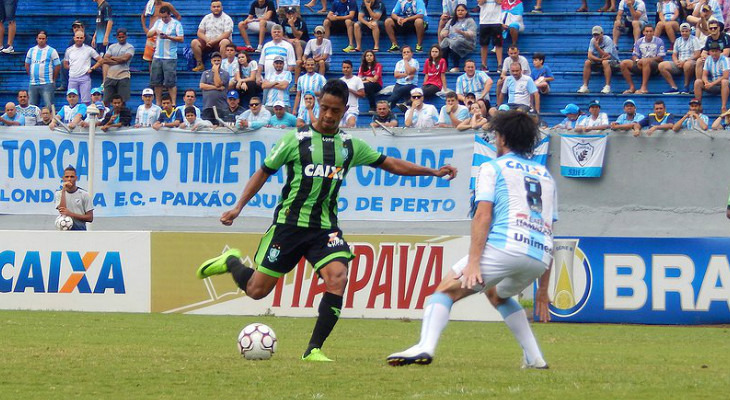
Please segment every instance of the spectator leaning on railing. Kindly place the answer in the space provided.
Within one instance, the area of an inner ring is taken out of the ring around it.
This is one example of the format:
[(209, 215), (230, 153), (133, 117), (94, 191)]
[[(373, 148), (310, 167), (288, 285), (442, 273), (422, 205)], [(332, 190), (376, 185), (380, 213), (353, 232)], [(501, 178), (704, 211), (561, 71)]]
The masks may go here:
[(159, 118), (162, 109), (157, 105), (153, 103), (154, 91), (150, 88), (145, 88), (142, 92), (142, 96), (143, 104), (139, 105), (136, 112), (134, 127), (138, 128), (143, 127), (151, 127)]
[(106, 113), (105, 118), (100, 123), (100, 129), (105, 132), (112, 128), (126, 127), (130, 125), (132, 118), (130, 109), (126, 105), (121, 95), (115, 94), (112, 98), (111, 103), (112, 109)]
[(615, 131), (621, 130), (626, 131), (634, 129), (634, 124), (639, 122), (646, 117), (642, 114), (637, 112), (636, 108), (636, 104), (633, 99), (628, 99), (624, 101), (623, 108), (624, 113), (620, 114), (617, 120), (611, 123), (611, 129)]
[(579, 120), (585, 117), (582, 113), (580, 109), (577, 105), (573, 103), (569, 103), (560, 111), (565, 117), (562, 121), (553, 127), (553, 129), (557, 129), (572, 130), (576, 127)]
[(654, 103), (654, 112), (649, 114), (647, 117), (638, 121), (633, 124), (633, 135), (637, 138), (640, 134), (642, 128), (648, 127), (647, 131), (647, 136), (651, 136), (655, 131), (660, 130), (666, 131), (672, 129), (674, 124), (674, 116), (667, 112), (665, 103), (661, 100), (656, 100)]
[(702, 113), (702, 108), (701, 99), (694, 98), (689, 101), (689, 110), (678, 120), (674, 124), (672, 129), (677, 132), (683, 129), (707, 130), (709, 125), (709, 119), (706, 115)]
[(25, 119), (23, 115), (17, 112), (17, 106), (12, 102), (8, 102), (5, 106), (5, 113), (0, 116), (0, 126), (25, 126)]
[(18, 103), (17, 108), (17, 112), (24, 117), (26, 126), (32, 126), (37, 125), (40, 120), (40, 116), (41, 110), (35, 105), (29, 103), (29, 98), (27, 90), (20, 90), (17, 95), (17, 99)]
[(574, 129), (575, 133), (587, 133), (594, 130), (599, 131), (609, 129), (610, 127), (608, 120), (607, 114), (601, 111), (601, 106), (598, 100), (594, 100), (589, 103), (589, 114), (579, 120)]

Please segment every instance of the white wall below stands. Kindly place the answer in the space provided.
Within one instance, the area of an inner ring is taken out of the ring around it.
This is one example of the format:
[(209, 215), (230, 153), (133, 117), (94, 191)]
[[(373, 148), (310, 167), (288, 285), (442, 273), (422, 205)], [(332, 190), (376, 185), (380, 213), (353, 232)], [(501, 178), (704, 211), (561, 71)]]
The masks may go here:
[[(681, 134), (661, 133), (648, 137), (633, 138), (630, 134), (614, 133), (609, 138), (602, 177), (597, 179), (562, 178), (559, 171), (560, 157), (559, 135), (552, 135), (548, 166), (558, 182), (560, 222), (556, 226), (556, 235), (570, 236), (669, 237), (729, 236), (730, 222), (724, 217), (730, 185), (730, 136), (724, 132), (712, 133), (713, 140), (698, 132), (689, 131)], [(263, 232), (272, 221), (268, 218), (247, 218), (236, 222), (233, 227), (224, 227), (214, 218), (146, 217), (121, 217), (117, 218), (99, 218), (92, 224), (95, 230)], [(469, 221), (430, 222), (343, 221), (341, 225), (346, 233), (375, 234), (379, 233), (432, 235), (437, 234), (469, 234)], [(5, 230), (36, 230), (53, 229), (54, 216), (0, 215), (0, 226)], [(369, 130), (363, 130), (361, 134), (371, 134)]]

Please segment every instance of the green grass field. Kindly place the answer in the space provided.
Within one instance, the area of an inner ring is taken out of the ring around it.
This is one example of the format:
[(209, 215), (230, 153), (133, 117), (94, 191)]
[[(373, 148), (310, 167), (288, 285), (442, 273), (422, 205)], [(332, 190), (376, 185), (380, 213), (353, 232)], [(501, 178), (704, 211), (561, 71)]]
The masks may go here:
[[(546, 371), (520, 370), (520, 350), (505, 326), (499, 323), (453, 322), (447, 327), (433, 365), (394, 368), (384, 364), (386, 355), (412, 345), (417, 340), (421, 321), (342, 319), (324, 348), (336, 363), (306, 363), (299, 360), (313, 326), (313, 318), (292, 318), (54, 312), (0, 311), (0, 340), (3, 348), (0, 364), (0, 399), (64, 399), (69, 398), (122, 399), (337, 399), (556, 398), (598, 398), (714, 399), (727, 398), (730, 385), (730, 335), (727, 327), (677, 327), (547, 324), (534, 327), (551, 369)], [(236, 351), (236, 337), (241, 327), (252, 322), (263, 322), (274, 328), (280, 341), (277, 354), (269, 361), (245, 361)]]

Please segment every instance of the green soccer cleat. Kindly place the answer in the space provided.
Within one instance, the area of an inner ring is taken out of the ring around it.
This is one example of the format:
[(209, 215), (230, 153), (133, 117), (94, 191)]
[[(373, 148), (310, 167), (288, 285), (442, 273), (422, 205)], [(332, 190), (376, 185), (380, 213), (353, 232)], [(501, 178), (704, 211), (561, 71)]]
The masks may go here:
[(201, 264), (196, 273), (198, 278), (203, 279), (215, 275), (222, 274), (228, 272), (228, 268), (226, 262), (229, 257), (241, 258), (241, 252), (237, 249), (230, 249), (222, 254), (206, 261)]
[(302, 356), (302, 360), (304, 361), (319, 362), (333, 362), (333, 360), (328, 358), (319, 348), (315, 348), (310, 351), (310, 354), (306, 356)]

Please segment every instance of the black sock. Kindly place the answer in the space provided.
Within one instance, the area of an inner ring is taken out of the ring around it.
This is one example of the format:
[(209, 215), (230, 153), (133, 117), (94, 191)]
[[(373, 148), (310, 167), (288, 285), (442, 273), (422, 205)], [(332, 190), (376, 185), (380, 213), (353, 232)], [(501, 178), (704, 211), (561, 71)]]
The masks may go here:
[(246, 266), (241, 262), (239, 258), (232, 256), (226, 260), (227, 267), (238, 287), (245, 291), (248, 283), (254, 272), (253, 269)]
[(330, 334), (339, 318), (343, 302), (344, 297), (327, 292), (325, 292), (320, 303), (318, 311), (319, 313), (308, 347), (304, 354), (305, 358), (314, 348), (321, 348), (324, 342)]

